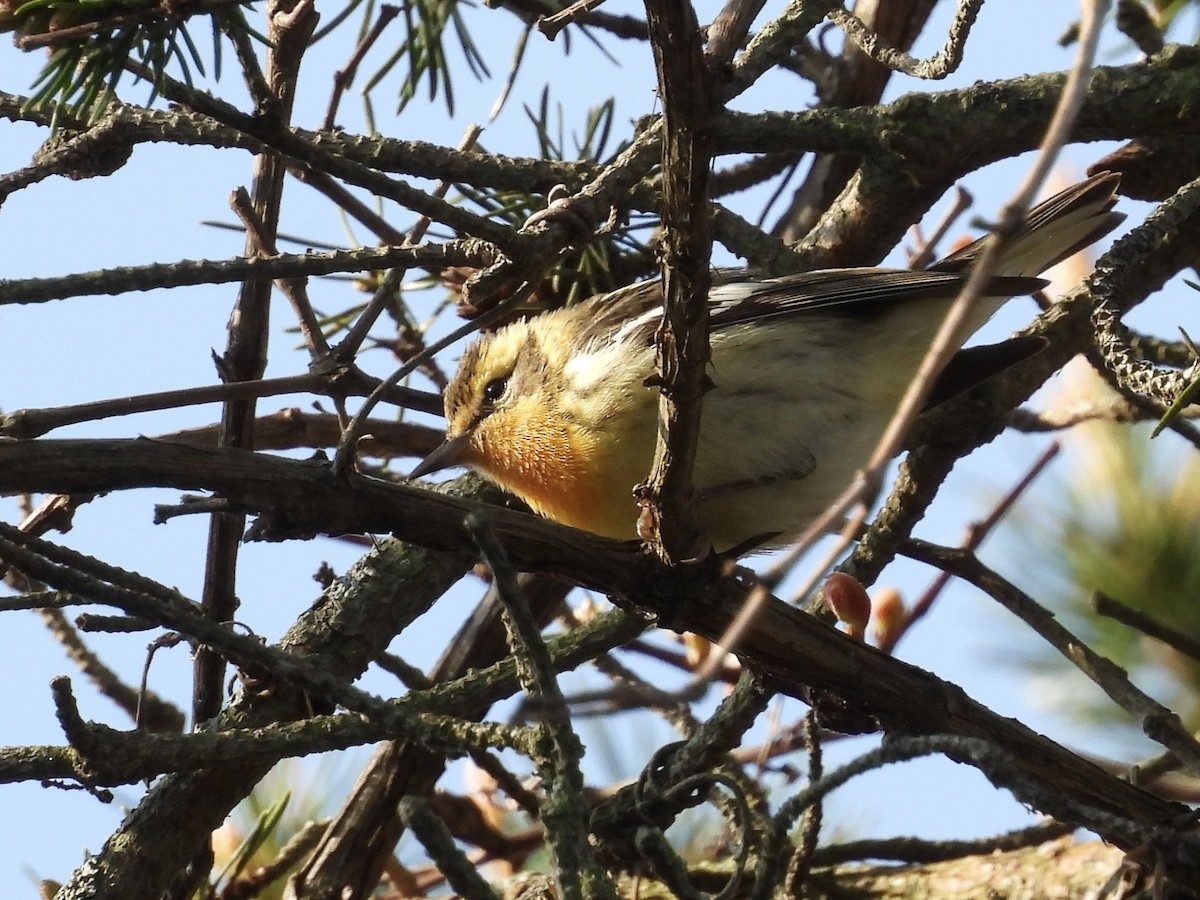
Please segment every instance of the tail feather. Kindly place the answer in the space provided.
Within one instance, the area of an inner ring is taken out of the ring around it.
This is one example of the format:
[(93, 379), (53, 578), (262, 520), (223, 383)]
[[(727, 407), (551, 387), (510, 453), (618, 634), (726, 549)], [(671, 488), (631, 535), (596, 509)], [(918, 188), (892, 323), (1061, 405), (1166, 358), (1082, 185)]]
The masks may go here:
[[(1117, 173), (1103, 172), (1068, 188), (1034, 207), (1006, 249), (996, 274), (1014, 276), (1030, 276), (1037, 275), (1089, 245), (1117, 227), (1126, 218), (1123, 214), (1112, 211), (1120, 178)], [(986, 241), (985, 237), (931, 265), (932, 271), (961, 272), (973, 265)]]

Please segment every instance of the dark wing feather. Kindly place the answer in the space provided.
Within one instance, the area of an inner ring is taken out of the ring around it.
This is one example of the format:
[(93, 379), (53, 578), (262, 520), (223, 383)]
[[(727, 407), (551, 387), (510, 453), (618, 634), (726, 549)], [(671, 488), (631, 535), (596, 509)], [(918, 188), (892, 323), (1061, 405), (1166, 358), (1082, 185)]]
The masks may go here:
[[(838, 309), (841, 314), (868, 317), (884, 313), (890, 304), (922, 299), (952, 298), (960, 292), (967, 278), (961, 273), (872, 268), (822, 270), (773, 278), (757, 278), (753, 272), (724, 270), (714, 276), (714, 297), (710, 304), (710, 325), (713, 330), (753, 321)], [(590, 314), (578, 337), (581, 345), (593, 340), (608, 340), (624, 326), (637, 322), (635, 333), (625, 333), (624, 339), (652, 342), (662, 301), (661, 282), (653, 279), (584, 301)], [(1048, 284), (1043, 278), (999, 276), (992, 278), (987, 293), (991, 296), (1015, 296), (1034, 292)], [(744, 284), (744, 295), (728, 297), (729, 290)]]
[[(762, 319), (798, 315), (837, 308), (840, 314), (874, 316), (884, 311), (886, 305), (919, 299), (952, 298), (960, 292), (966, 280), (966, 274), (941, 272), (870, 268), (822, 270), (759, 281), (746, 296), (721, 301), (720, 290), (710, 308), (711, 326), (715, 329)], [(1025, 277), (994, 277), (986, 293), (991, 296), (1015, 296), (1035, 291), (1048, 284), (1044, 279)]]

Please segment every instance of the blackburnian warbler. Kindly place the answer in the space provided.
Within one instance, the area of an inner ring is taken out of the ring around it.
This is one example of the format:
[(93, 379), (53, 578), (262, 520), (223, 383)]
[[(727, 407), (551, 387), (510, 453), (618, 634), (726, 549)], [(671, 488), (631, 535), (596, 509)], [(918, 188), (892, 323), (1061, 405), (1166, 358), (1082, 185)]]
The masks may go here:
[[(922, 271), (869, 268), (825, 270), (774, 278), (757, 278), (747, 273), (718, 273), (709, 297), (712, 389), (704, 396), (694, 475), (698, 513), (718, 551), (756, 543), (778, 547), (799, 533), (839, 495), (870, 455), (981, 249), (981, 239)], [(526, 501), (535, 511), (558, 522), (616, 538), (635, 538), (638, 513), (630, 491), (649, 474), (657, 429), (657, 391), (646, 386), (655, 369), (655, 332), (661, 317), (661, 283), (651, 280), (504, 327), (470, 345), (444, 397), (448, 439), (414, 469), (411, 478), (456, 465), (466, 465)], [(1112, 230), (1123, 217), (1112, 211), (1119, 176), (1104, 173), (1070, 188), (1035, 207), (1011, 242), (985, 296), (975, 305), (964, 340), (1006, 300), (1045, 285), (1036, 275)]]

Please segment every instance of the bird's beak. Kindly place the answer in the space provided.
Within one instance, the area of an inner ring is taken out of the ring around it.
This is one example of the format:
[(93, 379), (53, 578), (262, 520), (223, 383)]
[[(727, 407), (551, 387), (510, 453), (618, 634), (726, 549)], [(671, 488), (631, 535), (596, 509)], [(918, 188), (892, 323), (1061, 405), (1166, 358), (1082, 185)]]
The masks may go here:
[(409, 480), (414, 479), (455, 466), (460, 464), (469, 446), (470, 433), (466, 432), (456, 437), (448, 438), (421, 461), (409, 474)]

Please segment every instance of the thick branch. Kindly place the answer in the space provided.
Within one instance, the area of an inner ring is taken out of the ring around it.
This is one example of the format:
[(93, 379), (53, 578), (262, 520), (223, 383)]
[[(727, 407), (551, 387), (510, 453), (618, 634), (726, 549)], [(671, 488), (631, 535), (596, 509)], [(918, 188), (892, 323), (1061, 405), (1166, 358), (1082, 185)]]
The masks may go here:
[[(155, 486), (216, 491), (238, 508), (270, 515), (277, 528), (293, 534), (393, 531), (399, 537), (436, 548), (468, 548), (472, 542), (463, 522), (476, 505), (414, 488), (388, 484), (353, 475), (341, 480), (331, 478), (325, 465), (273, 458), (246, 452), (142, 441), (34, 441), (0, 445), (0, 489), (69, 492)], [(781, 690), (803, 698), (814, 688), (842, 697), (848, 705), (874, 716), (886, 730), (917, 734), (957, 734), (996, 741), (1019, 763), (1024, 777), (1092, 807), (1150, 826), (1159, 826), (1182, 809), (1116, 779), (1018, 723), (994, 714), (955, 686), (850, 639), (781, 601), (771, 600), (751, 622), (738, 649), (744, 663), (776, 680)], [(715, 577), (712, 567), (666, 568), (630, 546), (547, 523), (525, 514), (497, 508), (487, 514), (517, 566), (556, 573), (656, 612), (673, 626), (717, 641), (745, 603), (753, 587), (736, 576)], [(1006, 784), (1020, 799), (1022, 785)]]

